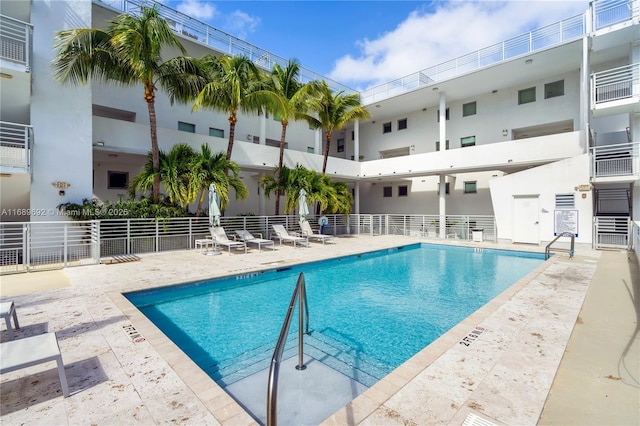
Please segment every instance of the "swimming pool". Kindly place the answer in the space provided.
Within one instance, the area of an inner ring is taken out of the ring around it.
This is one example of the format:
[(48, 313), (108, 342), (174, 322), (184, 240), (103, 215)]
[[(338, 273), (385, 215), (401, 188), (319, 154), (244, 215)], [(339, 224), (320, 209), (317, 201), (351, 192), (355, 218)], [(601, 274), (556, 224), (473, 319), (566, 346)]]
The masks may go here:
[[(225, 387), (267, 367), (298, 275), (305, 272), (310, 320), (311, 335), (305, 338), (305, 353), (369, 387), (543, 262), (543, 254), (457, 247), (428, 244), (406, 246), (292, 267), (277, 268), (225, 278), (128, 293), (126, 297), (221, 386)], [(292, 325), (287, 347), (295, 348), (296, 325)]]

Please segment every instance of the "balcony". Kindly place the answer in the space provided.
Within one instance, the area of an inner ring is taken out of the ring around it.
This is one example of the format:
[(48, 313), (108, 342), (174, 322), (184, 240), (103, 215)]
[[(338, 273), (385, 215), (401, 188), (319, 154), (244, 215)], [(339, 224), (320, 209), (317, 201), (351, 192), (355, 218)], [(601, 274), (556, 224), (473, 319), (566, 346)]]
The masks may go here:
[(636, 63), (592, 74), (591, 79), (591, 108), (595, 117), (606, 115), (634, 112), (639, 112), (640, 88), (640, 64)]
[(31, 165), (31, 150), (33, 139), (33, 131), (31, 126), (22, 124), (6, 122), (1, 121), (0, 124), (0, 170), (4, 173), (30, 173)]
[[(6, 65), (16, 70), (22, 70), (25, 72), (30, 72), (31, 64), (31, 47), (32, 25), (0, 14), (0, 57), (3, 61), (3, 67)], [(4, 64), (5, 60), (12, 64)]]
[(640, 169), (639, 165), (640, 149), (640, 141), (620, 144), (594, 147), (590, 148), (591, 173), (590, 174), (592, 182), (597, 183), (628, 183), (636, 181), (640, 178)]

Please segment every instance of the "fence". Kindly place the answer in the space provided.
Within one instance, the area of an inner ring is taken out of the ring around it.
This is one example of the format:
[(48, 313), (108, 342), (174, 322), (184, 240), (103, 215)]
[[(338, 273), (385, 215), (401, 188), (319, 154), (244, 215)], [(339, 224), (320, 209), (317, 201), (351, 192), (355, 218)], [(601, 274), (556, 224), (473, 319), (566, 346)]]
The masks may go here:
[(629, 217), (621, 216), (612, 216), (608, 217), (602, 216), (596, 216), (594, 219), (594, 233), (595, 237), (594, 246), (595, 249), (624, 249), (628, 250), (632, 248), (633, 241), (632, 238), (632, 223)]
[[(95, 221), (0, 223), (0, 274), (60, 268), (79, 265), (98, 264), (101, 257), (107, 257), (176, 250), (193, 249), (196, 239), (210, 238), (209, 222), (207, 217), (188, 218), (147, 219), (119, 219)], [(436, 238), (440, 237), (440, 216), (434, 215), (327, 215), (320, 218), (313, 215), (306, 217), (316, 230), (335, 235), (353, 234), (418, 236)], [(299, 219), (297, 215), (276, 216), (247, 216), (221, 217), (221, 223), (231, 239), (237, 230), (246, 230), (263, 238), (271, 238), (272, 225), (279, 224), (290, 230), (299, 231)], [(484, 241), (496, 241), (496, 224), (493, 216), (456, 216), (450, 215), (445, 217), (444, 237), (470, 241), (473, 229), (483, 229)]]
[(0, 274), (53, 269), (81, 265), (96, 264), (100, 262), (100, 221), (74, 222), (39, 222), (17, 223), (0, 223)]

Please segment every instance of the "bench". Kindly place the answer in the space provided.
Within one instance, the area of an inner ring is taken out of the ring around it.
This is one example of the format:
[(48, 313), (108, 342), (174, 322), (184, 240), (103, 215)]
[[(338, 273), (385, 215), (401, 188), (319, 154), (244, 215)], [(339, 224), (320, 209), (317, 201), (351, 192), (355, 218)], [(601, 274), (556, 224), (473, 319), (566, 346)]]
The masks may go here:
[(14, 302), (10, 301), (11, 302), (0, 302), (0, 315), (5, 321), (9, 338), (9, 340), (14, 340), (14, 333), (13, 329), (11, 325), (11, 317), (13, 317), (14, 325), (16, 330), (19, 330), (19, 325), (17, 315), (15, 308)]
[(62, 358), (57, 339), (54, 333), (46, 333), (41, 335), (33, 336), (6, 342), (0, 344), (0, 374), (9, 372), (51, 361), (56, 361), (58, 370), (59, 377), (64, 397), (70, 396)]

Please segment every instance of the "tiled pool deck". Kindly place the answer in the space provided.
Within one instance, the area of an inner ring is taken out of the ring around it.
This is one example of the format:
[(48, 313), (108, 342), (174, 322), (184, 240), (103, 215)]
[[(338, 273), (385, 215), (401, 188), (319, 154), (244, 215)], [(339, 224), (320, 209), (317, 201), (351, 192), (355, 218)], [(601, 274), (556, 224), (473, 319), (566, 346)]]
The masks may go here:
[[(638, 287), (635, 259), (622, 266), (632, 268), (631, 282), (600, 274), (602, 257), (614, 254), (579, 249), (574, 260), (559, 255), (542, 265), (322, 423), (328, 425), (397, 425), (462, 424), (470, 413), (496, 424), (522, 425), (549, 424), (604, 424), (591, 412), (585, 423), (572, 416), (571, 401), (587, 404), (590, 411), (598, 409), (597, 403), (584, 399), (588, 393), (612, 411), (609, 424), (637, 424), (640, 420), (639, 402), (640, 354), (637, 323)], [(122, 292), (239, 273), (418, 242), (415, 237), (382, 236), (338, 238), (335, 245), (313, 244), (310, 249), (285, 246), (242, 254), (205, 256), (193, 250), (144, 255), (137, 262), (69, 268), (64, 270), (1, 277), (1, 293), (15, 302), (21, 327), (17, 339), (51, 330), (57, 333), (72, 396), (63, 399), (54, 362), (2, 375), (0, 386), (1, 402), (0, 422), (4, 425), (71, 425), (148, 424), (249, 425), (257, 422), (121, 296)], [(597, 325), (623, 313), (633, 313), (630, 330), (628, 316), (621, 327), (602, 331), (599, 344), (607, 354), (593, 354), (587, 358), (602, 359), (599, 372), (583, 371), (594, 380), (572, 377), (572, 368), (581, 360), (565, 365), (575, 351), (567, 343), (581, 336), (579, 324)], [(604, 318), (584, 319), (583, 301), (591, 283), (611, 279), (611, 286), (603, 295), (617, 291), (621, 298), (617, 305), (609, 306), (612, 316), (597, 302), (588, 314)], [(467, 348), (458, 342), (479, 325), (487, 330)], [(503, 248), (486, 242), (475, 246)], [(2, 342), (9, 337), (2, 326)], [(131, 332), (138, 332), (144, 339), (135, 339)], [(611, 355), (618, 365), (610, 365)], [(523, 251), (531, 248), (510, 246)], [(623, 328), (623, 336), (616, 335)]]

